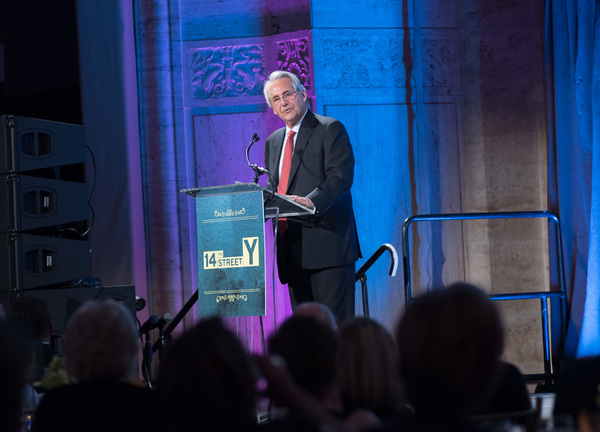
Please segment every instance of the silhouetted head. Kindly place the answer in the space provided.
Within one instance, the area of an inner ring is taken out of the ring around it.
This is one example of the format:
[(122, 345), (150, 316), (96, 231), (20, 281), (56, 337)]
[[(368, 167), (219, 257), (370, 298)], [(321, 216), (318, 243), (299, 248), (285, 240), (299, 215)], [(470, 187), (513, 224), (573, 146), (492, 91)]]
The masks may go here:
[(363, 317), (355, 317), (344, 322), (340, 330), (340, 351), (339, 380), (341, 393), (345, 411), (348, 412), (359, 409), (368, 409), (383, 417), (389, 416), (397, 412), (403, 407), (400, 377), (398, 373), (399, 361), (399, 352), (397, 344), (390, 332), (377, 322), (371, 319)]
[(498, 360), (503, 350), (504, 330), (499, 313), (487, 294), (477, 287), (464, 283), (458, 283), (447, 288), (423, 295), (410, 304), (400, 322), (396, 334), (401, 357), (401, 374), (406, 384), (409, 402), (415, 407), (417, 415), (462, 419), (468, 416), (478, 399), (485, 396), (497, 370)]
[(234, 334), (222, 324), (221, 319), (215, 318), (203, 321), (190, 330), (183, 333), (169, 348), (161, 361), (157, 385), (165, 410), (178, 431), (199, 430), (234, 430), (256, 422), (255, 390), (256, 374), (250, 358)]
[(298, 305), (294, 311), (293, 315), (300, 315), (312, 317), (321, 322), (327, 325), (334, 331), (338, 331), (338, 323), (333, 313), (330, 308), (323, 304), (318, 302), (305, 302)]
[(337, 355), (339, 346), (337, 336), (330, 326), (309, 316), (297, 315), (291, 315), (281, 326), (278, 330), (269, 340), (269, 352), (280, 355), (285, 361), (292, 376), (296, 383), (314, 396), (320, 398), (322, 390), (336, 383)]
[(73, 314), (67, 323), (65, 335), (65, 361), (67, 370), (70, 376), (81, 382), (94, 380), (125, 381), (131, 379), (136, 366), (138, 349), (137, 338), (137, 331), (134, 318), (129, 310), (121, 303), (112, 299), (85, 301)]

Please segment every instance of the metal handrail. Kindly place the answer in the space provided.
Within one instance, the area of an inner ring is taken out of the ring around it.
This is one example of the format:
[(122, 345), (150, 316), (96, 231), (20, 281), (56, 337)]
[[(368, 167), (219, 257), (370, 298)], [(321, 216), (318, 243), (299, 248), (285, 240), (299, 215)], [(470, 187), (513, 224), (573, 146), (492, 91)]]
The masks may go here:
[(355, 278), (355, 282), (361, 280), (363, 307), (363, 314), (366, 318), (370, 316), (369, 312), (366, 271), (374, 264), (385, 251), (389, 252), (392, 259), (389, 275), (395, 277), (398, 265), (398, 255), (394, 246), (387, 243), (380, 246), (376, 251), (360, 268), (356, 273)]
[(404, 277), (405, 293), (405, 308), (412, 300), (412, 289), (410, 275), (410, 256), (408, 256), (409, 244), (409, 233), (408, 228), (413, 222), (422, 221), (466, 220), (479, 219), (499, 219), (522, 218), (539, 218), (544, 217), (554, 222), (557, 257), (557, 265), (560, 290), (566, 293), (566, 284), (563, 257), (562, 238), (559, 219), (555, 214), (549, 211), (517, 211), (513, 212), (468, 213), (440, 214), (414, 215), (407, 218), (404, 222), (402, 228), (403, 252)]
[(549, 211), (516, 211), (512, 212), (466, 213), (417, 215), (413, 215), (405, 220), (402, 227), (402, 237), (405, 295), (405, 308), (413, 301), (410, 254), (409, 255), (410, 235), (409, 227), (413, 222), (424, 221), (436, 221), (486, 219), (538, 218), (546, 218), (554, 223), (555, 231), (555, 241), (559, 291), (543, 291), (523, 293), (490, 294), (490, 299), (495, 301), (533, 299), (540, 299), (541, 307), (543, 334), (544, 364), (546, 384), (548, 384), (552, 375), (550, 364), (550, 345), (548, 323), (548, 312), (546, 304), (547, 299), (555, 298), (559, 299), (561, 326), (560, 336), (563, 344), (566, 338), (566, 325), (567, 320), (566, 305), (567, 300), (566, 293), (566, 283), (563, 256), (562, 237), (559, 220), (556, 214)]

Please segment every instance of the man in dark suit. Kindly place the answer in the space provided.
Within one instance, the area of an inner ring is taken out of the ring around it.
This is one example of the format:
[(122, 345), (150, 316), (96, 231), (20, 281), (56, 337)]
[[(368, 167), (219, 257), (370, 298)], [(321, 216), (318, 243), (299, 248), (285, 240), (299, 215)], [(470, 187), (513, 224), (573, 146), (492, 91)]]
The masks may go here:
[[(335, 119), (314, 114), (308, 109), (306, 91), (296, 76), (288, 72), (276, 71), (271, 74), (264, 88), (264, 95), (270, 107), (287, 125), (276, 131), (267, 139), (265, 149), (265, 165), (270, 173), (269, 186), (298, 203), (315, 211), (314, 215), (291, 218), (280, 225), (277, 242), (278, 269), (280, 281), (288, 284), (293, 310), (298, 304), (309, 301), (316, 301), (327, 305), (339, 319), (343, 320), (354, 315), (355, 262), (361, 256), (355, 223), (350, 190), (353, 182), (354, 168), (354, 156), (348, 135), (343, 125)], [(292, 160), (286, 164), (285, 148), (289, 145), (294, 151), (287, 157)]]

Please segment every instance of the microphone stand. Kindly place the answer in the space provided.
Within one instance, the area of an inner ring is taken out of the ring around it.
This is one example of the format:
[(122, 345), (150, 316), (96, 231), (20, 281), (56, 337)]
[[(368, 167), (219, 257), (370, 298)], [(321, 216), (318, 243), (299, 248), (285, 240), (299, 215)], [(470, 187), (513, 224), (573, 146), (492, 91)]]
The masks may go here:
[(164, 332), (162, 327), (160, 327), (159, 330), (159, 337), (160, 345), (158, 353), (159, 353), (159, 359), (163, 358), (162, 357), (163, 351), (165, 348), (166, 344), (165, 339)]
[(151, 368), (152, 359), (153, 353), (152, 345), (149, 333), (149, 331), (144, 332), (145, 342), (143, 353), (142, 369), (142, 373), (147, 384), (148, 388), (152, 389)]
[[(159, 328), (159, 341), (158, 339), (159, 346), (158, 351), (159, 359), (163, 359), (162, 358), (164, 350), (166, 350), (167, 346), (167, 338), (165, 335), (164, 326), (171, 322), (173, 318), (171, 314), (167, 313), (159, 321), (158, 330)], [(169, 335), (169, 343), (171, 339)]]
[[(198, 289), (193, 294), (188, 300), (182, 308), (168, 324), (164, 329), (164, 337), (169, 339), (172, 332), (179, 323), (198, 300)], [(159, 350), (162, 342), (158, 339), (152, 347), (152, 349), (155, 351)]]

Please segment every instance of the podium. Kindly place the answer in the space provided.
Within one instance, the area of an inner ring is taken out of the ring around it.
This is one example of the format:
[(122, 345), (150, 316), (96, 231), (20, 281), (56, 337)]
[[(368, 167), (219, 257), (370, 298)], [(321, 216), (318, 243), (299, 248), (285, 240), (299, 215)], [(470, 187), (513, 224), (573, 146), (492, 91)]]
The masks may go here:
[(198, 313), (200, 317), (216, 316), (221, 317), (262, 316), (266, 315), (266, 275), (265, 222), (269, 219), (309, 215), (315, 213), (315, 209), (310, 209), (255, 183), (236, 183), (236, 184), (202, 188), (186, 189), (180, 191), (195, 198), (196, 206), (198, 257)]

